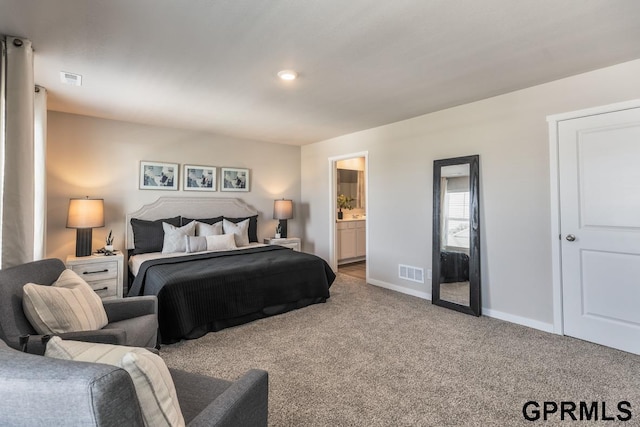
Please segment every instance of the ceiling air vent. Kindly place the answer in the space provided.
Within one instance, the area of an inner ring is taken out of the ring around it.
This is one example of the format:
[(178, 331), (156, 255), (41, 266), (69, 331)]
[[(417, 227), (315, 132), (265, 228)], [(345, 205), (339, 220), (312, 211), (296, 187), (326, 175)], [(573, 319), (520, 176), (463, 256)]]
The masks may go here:
[(60, 73), (60, 78), (63, 83), (72, 85), (77, 86), (81, 86), (82, 84), (82, 75), (62, 71)]

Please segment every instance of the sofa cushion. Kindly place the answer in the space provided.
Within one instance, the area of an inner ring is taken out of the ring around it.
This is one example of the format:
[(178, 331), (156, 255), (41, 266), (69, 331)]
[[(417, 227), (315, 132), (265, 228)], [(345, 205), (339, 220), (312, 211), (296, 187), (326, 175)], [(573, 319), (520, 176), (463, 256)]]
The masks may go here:
[(25, 284), (23, 288), (23, 309), (26, 316), (36, 331), (40, 334), (58, 334), (62, 333), (95, 330), (101, 329), (109, 322), (101, 299), (83, 279), (70, 269), (65, 269), (51, 286), (31, 283)]
[(132, 378), (141, 407), (144, 420), (146, 426), (184, 426), (185, 422), (179, 405), (175, 387), (170, 373), (161, 357), (145, 349), (141, 348), (104, 344), (98, 344), (67, 340), (63, 340), (58, 337), (54, 337), (48, 342), (45, 356), (68, 360), (101, 363), (120, 367), (126, 370)]

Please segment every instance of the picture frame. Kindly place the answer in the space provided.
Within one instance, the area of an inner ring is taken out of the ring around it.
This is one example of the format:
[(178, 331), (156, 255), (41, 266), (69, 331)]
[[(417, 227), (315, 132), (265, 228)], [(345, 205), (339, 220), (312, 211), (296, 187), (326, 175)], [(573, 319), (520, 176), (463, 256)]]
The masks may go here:
[(147, 190), (178, 190), (179, 170), (179, 164), (175, 163), (170, 163), (147, 161), (140, 161), (139, 180), (139, 188)]
[(220, 189), (221, 191), (240, 192), (248, 192), (250, 188), (250, 169), (240, 168), (222, 167), (221, 170)]
[(217, 168), (212, 166), (189, 165), (185, 164), (183, 167), (183, 191), (217, 191)]

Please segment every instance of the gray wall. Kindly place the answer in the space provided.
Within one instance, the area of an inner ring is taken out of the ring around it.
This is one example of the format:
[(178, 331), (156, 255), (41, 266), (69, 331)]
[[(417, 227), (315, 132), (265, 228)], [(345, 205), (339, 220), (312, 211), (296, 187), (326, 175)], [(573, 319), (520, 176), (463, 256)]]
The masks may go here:
[(630, 62), (449, 109), (408, 120), (351, 134), (302, 147), (302, 202), (306, 212), (304, 249), (329, 259), (330, 211), (330, 167), (329, 158), (364, 151), (368, 152), (369, 197), (367, 201), (368, 247), (367, 258), (371, 283), (426, 297), (430, 297), (430, 282), (421, 284), (398, 279), (398, 263), (431, 269), (432, 172), (433, 160), (475, 154), (480, 154), (482, 253), (482, 303), (485, 314), (550, 331), (553, 323), (550, 245), (550, 190), (547, 115), (640, 98), (640, 60)]
[[(289, 220), (290, 235), (295, 236), (302, 232), (300, 207), (300, 147), (280, 144), (265, 143), (197, 132), (141, 125), (49, 111), (48, 117), (47, 178), (48, 227), (47, 240), (47, 256), (65, 259), (67, 255), (75, 253), (75, 230), (65, 228), (69, 198), (88, 196), (105, 199), (105, 227), (93, 230), (93, 249), (104, 246), (104, 238), (113, 228), (116, 249), (124, 249), (125, 215), (162, 196), (237, 197), (251, 205), (261, 213), (258, 224), (259, 239), (274, 235), (277, 221), (272, 219), (274, 199), (285, 197), (294, 200), (294, 219)], [(182, 190), (182, 164), (240, 167), (250, 169), (250, 192), (215, 192), (207, 193)], [(140, 160), (180, 163), (180, 191), (139, 190), (137, 185)]]

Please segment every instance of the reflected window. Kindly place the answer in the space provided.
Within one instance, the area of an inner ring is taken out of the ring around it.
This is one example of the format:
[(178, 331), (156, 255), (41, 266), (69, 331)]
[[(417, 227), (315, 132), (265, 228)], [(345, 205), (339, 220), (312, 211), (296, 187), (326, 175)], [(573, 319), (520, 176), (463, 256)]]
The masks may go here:
[[(444, 201), (443, 224), (443, 244), (446, 249), (469, 249), (470, 245), (469, 233), (470, 221), (469, 208), (470, 194), (469, 190), (446, 190)], [(444, 178), (448, 181), (453, 180)]]

